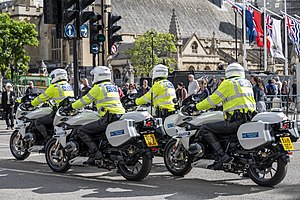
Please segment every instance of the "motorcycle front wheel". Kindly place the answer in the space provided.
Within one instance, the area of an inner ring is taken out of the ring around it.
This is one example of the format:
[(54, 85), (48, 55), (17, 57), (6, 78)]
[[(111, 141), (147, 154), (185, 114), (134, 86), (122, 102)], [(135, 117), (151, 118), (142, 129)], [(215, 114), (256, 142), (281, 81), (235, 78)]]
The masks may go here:
[(167, 144), (165, 148), (164, 155), (164, 161), (165, 165), (169, 172), (176, 176), (183, 176), (187, 174), (191, 171), (192, 168), (191, 163), (191, 159), (189, 154), (182, 145), (180, 145), (176, 146), (176, 141), (175, 139), (171, 139)]
[(54, 172), (58, 172), (62, 173), (67, 172), (70, 168), (71, 166), (68, 161), (69, 161), (69, 154), (65, 152), (65, 151), (61, 144), (60, 143), (56, 144), (57, 139), (53, 138), (48, 141), (48, 142), (45, 149), (45, 157), (48, 165)]
[[(126, 150), (126, 152), (128, 156), (132, 157), (131, 159), (135, 161), (136, 162), (128, 162), (125, 164), (118, 164), (118, 170), (121, 175), (128, 180), (133, 181), (139, 181), (147, 177), (147, 176), (150, 172), (152, 167), (152, 161), (153, 163), (152, 157), (144, 153), (140, 156), (139, 153), (140, 149), (136, 146), (134, 145), (130, 145)], [(138, 156), (139, 154), (139, 158), (135, 157), (135, 155)]]
[(248, 172), (249, 178), (257, 184), (261, 186), (268, 187), (272, 187), (280, 183), (284, 178), (287, 172), (287, 162), (281, 157), (275, 159), (272, 163), (268, 164), (267, 161), (263, 161), (263, 159), (277, 152), (277, 150), (273, 147), (264, 147), (258, 151), (258, 153), (256, 157), (257, 158), (256, 162), (259, 162), (259, 165), (253, 165), (249, 167)]
[(22, 139), (22, 136), (19, 130), (15, 130), (12, 134), (10, 138), (10, 150), (12, 154), (15, 158), (19, 160), (23, 160), (27, 158), (30, 154), (27, 147), (25, 147), (25, 143)]

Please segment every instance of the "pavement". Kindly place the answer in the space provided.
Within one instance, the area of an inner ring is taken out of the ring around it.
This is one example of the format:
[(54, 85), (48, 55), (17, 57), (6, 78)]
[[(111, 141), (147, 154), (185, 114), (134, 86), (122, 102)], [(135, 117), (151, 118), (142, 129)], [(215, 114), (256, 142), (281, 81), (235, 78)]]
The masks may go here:
[[(13, 130), (6, 130), (6, 126), (7, 128), (5, 120), (0, 120), (0, 134), (5, 134), (5, 133), (9, 134), (12, 133)], [(15, 128), (16, 126), (16, 121), (15, 123)]]

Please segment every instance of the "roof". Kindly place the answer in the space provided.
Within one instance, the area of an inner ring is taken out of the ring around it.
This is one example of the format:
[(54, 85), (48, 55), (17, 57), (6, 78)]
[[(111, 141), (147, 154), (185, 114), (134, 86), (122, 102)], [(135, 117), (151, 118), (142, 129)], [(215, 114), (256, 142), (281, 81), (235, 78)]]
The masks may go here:
[(117, 60), (124, 59), (130, 59), (130, 56), (126, 54), (125, 55), (125, 51), (134, 47), (134, 43), (121, 43), (118, 47), (118, 52), (116, 56), (115, 55), (114, 59), (119, 59)]
[(198, 0), (143, 0), (135, 1), (137, 0), (114, 0), (112, 3), (112, 13), (116, 15), (121, 15), (122, 19), (117, 23), (123, 28), (118, 32), (123, 33), (142, 34), (153, 27), (160, 32), (169, 32), (170, 23), (172, 15), (172, 10), (175, 9), (178, 22), (181, 32), (182, 37), (189, 37), (194, 33), (199, 37), (212, 37), (214, 31), (216, 34), (215, 38), (234, 38), (235, 31), (234, 28), (234, 13), (230, 5), (225, 1), (222, 9), (207, 0), (198, 1)]

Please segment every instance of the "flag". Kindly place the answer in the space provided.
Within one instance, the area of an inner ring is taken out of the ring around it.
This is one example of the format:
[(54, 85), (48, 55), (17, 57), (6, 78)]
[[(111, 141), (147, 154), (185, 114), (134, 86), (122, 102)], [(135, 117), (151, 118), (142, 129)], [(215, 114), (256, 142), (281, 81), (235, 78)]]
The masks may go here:
[(259, 12), (255, 10), (253, 11), (254, 15), (254, 23), (257, 35), (256, 34), (256, 38), (257, 46), (259, 47), (263, 47), (264, 45), (264, 34), (261, 23), (262, 14)]
[(270, 49), (273, 44), (273, 42), (271, 38), (273, 27), (273, 21), (271, 16), (270, 15), (266, 15), (266, 27), (267, 33), (266, 35), (267, 39), (266, 37), (267, 43), (267, 47), (270, 52)]
[(249, 6), (247, 6), (246, 15), (246, 23), (247, 31), (249, 39), (249, 43), (251, 44), (256, 38), (257, 35), (255, 26), (254, 21), (254, 12), (253, 8), (252, 8)]
[(287, 24), (289, 36), (290, 39), (293, 43), (295, 47), (295, 50), (298, 56), (300, 55), (300, 25), (298, 21), (294, 19), (287, 16), (286, 15), (287, 19)]
[(273, 18), (269, 15), (267, 15), (267, 22), (269, 19), (269, 22), (267, 26), (269, 39), (270, 41), (270, 45), (269, 49), (272, 56), (272, 57), (281, 59), (285, 59), (284, 55), (283, 54), (282, 47), (281, 28), (281, 20), (278, 20)]

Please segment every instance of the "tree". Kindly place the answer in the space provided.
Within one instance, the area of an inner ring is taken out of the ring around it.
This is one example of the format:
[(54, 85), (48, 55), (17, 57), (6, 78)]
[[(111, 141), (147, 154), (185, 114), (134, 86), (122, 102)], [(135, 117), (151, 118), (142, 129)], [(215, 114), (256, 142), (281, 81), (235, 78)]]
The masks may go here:
[(38, 46), (39, 42), (37, 37), (38, 35), (35, 24), (30, 23), (23, 20), (20, 21), (11, 19), (10, 14), (6, 13), (0, 15), (0, 53), (1, 51), (0, 58), (0, 72), (1, 86), (2, 84), (2, 78), (5, 77), (10, 78), (12, 74), (7, 72), (12, 72), (12, 73), (20, 71), (25, 71), (28, 67), (28, 63), (30, 62), (30, 58), (26, 49), (24, 48), (27, 46)]
[[(125, 53), (131, 56), (131, 62), (134, 68), (137, 75), (142, 75), (149, 76), (151, 71), (154, 66), (158, 64), (163, 63), (170, 68), (176, 63), (176, 59), (174, 57), (174, 53), (176, 53), (176, 48), (175, 43), (176, 39), (175, 36), (169, 33), (159, 33), (153, 29), (146, 31), (143, 35), (137, 37), (134, 43), (134, 47), (132, 49), (128, 49)], [(153, 66), (152, 63), (152, 38), (153, 40)]]

